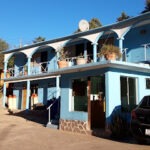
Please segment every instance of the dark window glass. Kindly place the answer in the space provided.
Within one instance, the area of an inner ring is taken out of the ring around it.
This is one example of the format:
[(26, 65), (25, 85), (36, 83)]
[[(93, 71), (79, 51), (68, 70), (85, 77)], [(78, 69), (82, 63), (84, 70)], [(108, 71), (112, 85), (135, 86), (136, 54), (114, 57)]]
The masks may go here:
[(146, 79), (146, 89), (150, 89), (150, 79)]

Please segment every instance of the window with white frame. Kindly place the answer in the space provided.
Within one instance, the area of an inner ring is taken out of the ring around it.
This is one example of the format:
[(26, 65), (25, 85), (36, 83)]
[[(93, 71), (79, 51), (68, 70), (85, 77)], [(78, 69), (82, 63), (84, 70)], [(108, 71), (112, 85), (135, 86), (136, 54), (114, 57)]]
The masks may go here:
[(121, 91), (121, 105), (122, 111), (127, 112), (129, 112), (136, 107), (137, 97), (137, 85), (136, 78), (126, 77), (120, 77)]

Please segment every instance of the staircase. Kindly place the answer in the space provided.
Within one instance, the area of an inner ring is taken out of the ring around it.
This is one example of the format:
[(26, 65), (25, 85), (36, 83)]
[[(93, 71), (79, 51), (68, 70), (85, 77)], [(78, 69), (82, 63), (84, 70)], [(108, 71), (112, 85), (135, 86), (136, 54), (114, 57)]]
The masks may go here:
[(58, 99), (54, 99), (47, 108), (48, 112), (48, 122), (46, 126), (48, 128), (50, 128), (59, 129), (59, 125), (60, 111), (59, 105), (60, 101), (59, 97)]

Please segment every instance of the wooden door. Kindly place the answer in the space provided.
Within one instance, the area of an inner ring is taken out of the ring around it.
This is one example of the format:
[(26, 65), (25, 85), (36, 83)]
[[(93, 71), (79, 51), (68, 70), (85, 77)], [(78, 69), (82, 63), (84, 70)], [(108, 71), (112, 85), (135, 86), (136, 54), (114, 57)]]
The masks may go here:
[(27, 92), (27, 88), (28, 87), (24, 86), (23, 91), (23, 97), (22, 108), (25, 109), (26, 109), (26, 102)]

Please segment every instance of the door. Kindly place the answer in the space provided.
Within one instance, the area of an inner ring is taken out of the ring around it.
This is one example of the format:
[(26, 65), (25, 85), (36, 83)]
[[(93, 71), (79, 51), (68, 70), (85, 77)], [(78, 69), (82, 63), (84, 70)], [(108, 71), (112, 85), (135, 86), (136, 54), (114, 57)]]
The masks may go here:
[(90, 97), (91, 103), (91, 129), (100, 128), (104, 128), (105, 126), (105, 77), (103, 74), (102, 76), (92, 77), (91, 78), (91, 93)]
[(26, 109), (26, 103), (27, 91), (27, 87), (25, 85), (23, 88), (23, 97), (22, 108), (25, 109)]
[(47, 67), (48, 55), (46, 50), (45, 52), (41, 52), (41, 71), (43, 72), (47, 72), (48, 68), (47, 69), (48, 65)]

